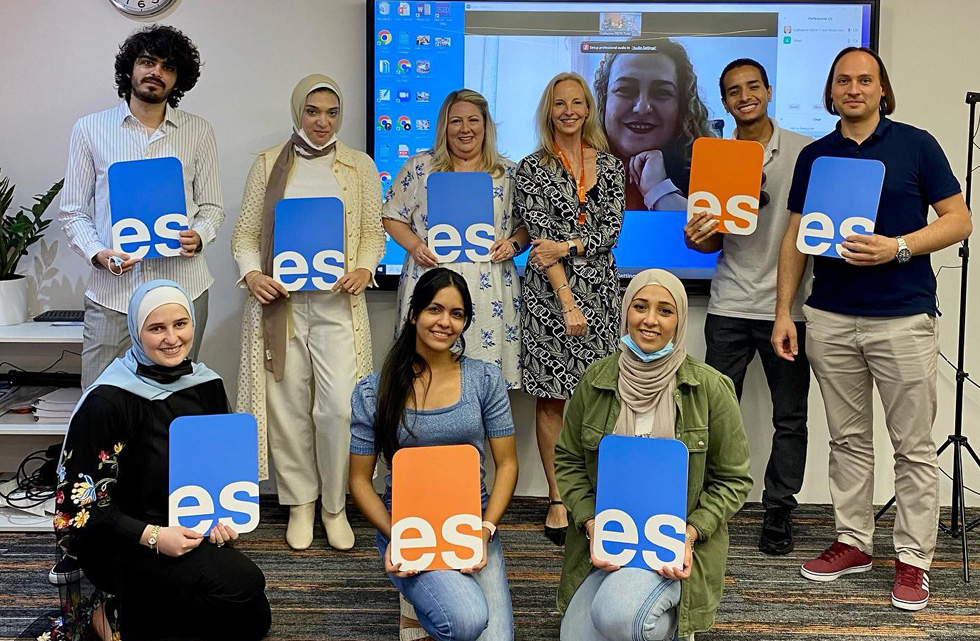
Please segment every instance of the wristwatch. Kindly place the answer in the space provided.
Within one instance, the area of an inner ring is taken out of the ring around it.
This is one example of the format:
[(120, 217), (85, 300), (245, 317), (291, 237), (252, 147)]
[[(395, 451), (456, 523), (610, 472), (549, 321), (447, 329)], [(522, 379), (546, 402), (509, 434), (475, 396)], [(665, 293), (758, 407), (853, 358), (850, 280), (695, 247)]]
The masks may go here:
[(511, 241), (511, 243), (513, 247), (515, 252), (515, 256), (520, 254), (522, 250), (520, 244), (516, 241)]
[(147, 543), (150, 548), (156, 552), (159, 553), (157, 546), (159, 533), (161, 529), (161, 526), (157, 525), (152, 527), (149, 535), (147, 539)]
[(568, 242), (569, 251), (568, 255), (571, 257), (577, 257), (579, 253), (578, 248), (573, 239)]
[(491, 521), (484, 520), (482, 523), (482, 528), (487, 529), (490, 533), (489, 541), (493, 541), (495, 539), (497, 531), (497, 527)]
[(895, 257), (898, 263), (903, 264), (908, 262), (912, 256), (911, 252), (902, 236), (895, 237), (899, 246)]

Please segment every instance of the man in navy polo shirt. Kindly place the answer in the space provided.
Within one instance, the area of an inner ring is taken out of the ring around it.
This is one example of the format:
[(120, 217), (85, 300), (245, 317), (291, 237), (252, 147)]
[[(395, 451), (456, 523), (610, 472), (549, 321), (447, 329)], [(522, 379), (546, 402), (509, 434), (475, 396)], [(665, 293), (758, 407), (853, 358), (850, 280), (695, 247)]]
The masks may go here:
[[(935, 546), (938, 521), (938, 464), (932, 432), (936, 409), (937, 330), (936, 282), (928, 255), (967, 238), (973, 226), (958, 183), (938, 142), (927, 132), (886, 118), (895, 109), (895, 97), (882, 60), (870, 49), (850, 47), (840, 52), (832, 65), (825, 88), (825, 107), (841, 119), (835, 131), (806, 147), (799, 156), (789, 197), (790, 222), (782, 243), (778, 267), (776, 320), (771, 341), (779, 356), (792, 360), (797, 354), (796, 329), (789, 314), (807, 259), (795, 247), (812, 163), (820, 156), (876, 159), (887, 167), (873, 235), (849, 235), (843, 244), (842, 260), (816, 256), (812, 293), (803, 309), (807, 324), (806, 352), (823, 395), (831, 439), (829, 475), (838, 539), (819, 556), (801, 566), (803, 576), (814, 581), (831, 581), (845, 574), (870, 571), (872, 564), (874, 454), (873, 449), (872, 380), (877, 386), (885, 408), (886, 424), (895, 452), (895, 486), (897, 513), (893, 535), (897, 555), (891, 603), (902, 610), (921, 610), (929, 598), (929, 570)], [(939, 218), (930, 223), (927, 218), (930, 204)]]

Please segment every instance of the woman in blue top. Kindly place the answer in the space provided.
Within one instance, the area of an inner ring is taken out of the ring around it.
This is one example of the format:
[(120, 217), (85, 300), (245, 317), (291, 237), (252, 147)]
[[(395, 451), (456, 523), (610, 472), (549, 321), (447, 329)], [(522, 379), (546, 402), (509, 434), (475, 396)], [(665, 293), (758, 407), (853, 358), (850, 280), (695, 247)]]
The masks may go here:
[[(496, 528), (512, 497), (518, 474), (514, 429), (504, 379), (498, 366), (463, 356), (465, 345), (460, 337), (472, 320), (473, 306), (464, 278), (446, 268), (436, 268), (420, 276), (411, 298), (408, 316), (379, 373), (364, 378), (355, 386), (352, 401), (349, 491), (362, 512), (378, 529), (377, 546), (392, 582), (414, 607), (421, 626), (436, 641), (513, 640), (513, 619), (501, 545)], [(380, 498), (373, 488), (372, 479), (379, 451), (388, 466), (399, 447), (470, 444), (480, 452), (483, 517), (484, 562), (465, 571), (404, 571), (392, 563), (388, 547), (391, 528), (391, 476), (387, 476), (384, 496)], [(484, 444), (488, 438), (496, 469), (494, 486), (488, 495), (484, 482)]]

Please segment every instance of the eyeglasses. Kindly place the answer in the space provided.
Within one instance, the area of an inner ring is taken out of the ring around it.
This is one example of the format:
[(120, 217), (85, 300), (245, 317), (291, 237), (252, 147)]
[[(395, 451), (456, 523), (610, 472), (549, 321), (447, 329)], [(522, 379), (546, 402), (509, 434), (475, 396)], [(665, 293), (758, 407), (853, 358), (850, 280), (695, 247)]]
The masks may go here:
[(768, 205), (771, 199), (769, 194), (765, 190), (767, 177), (764, 171), (762, 174), (761, 186), (762, 190), (760, 193), (759, 202), (759, 207), (760, 209)]

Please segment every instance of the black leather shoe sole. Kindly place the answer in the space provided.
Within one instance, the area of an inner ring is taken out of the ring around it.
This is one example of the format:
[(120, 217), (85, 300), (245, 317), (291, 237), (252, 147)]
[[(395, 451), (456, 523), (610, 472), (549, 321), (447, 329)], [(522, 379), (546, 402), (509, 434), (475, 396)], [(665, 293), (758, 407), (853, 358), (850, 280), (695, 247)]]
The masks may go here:
[(544, 532), (546, 537), (557, 546), (563, 546), (565, 543), (567, 531), (567, 527), (563, 527), (555, 528), (547, 526), (544, 526)]
[(793, 550), (795, 546), (794, 539), (790, 537), (778, 540), (770, 539), (763, 535), (760, 537), (759, 550), (766, 554), (773, 555), (783, 555), (787, 554)]

